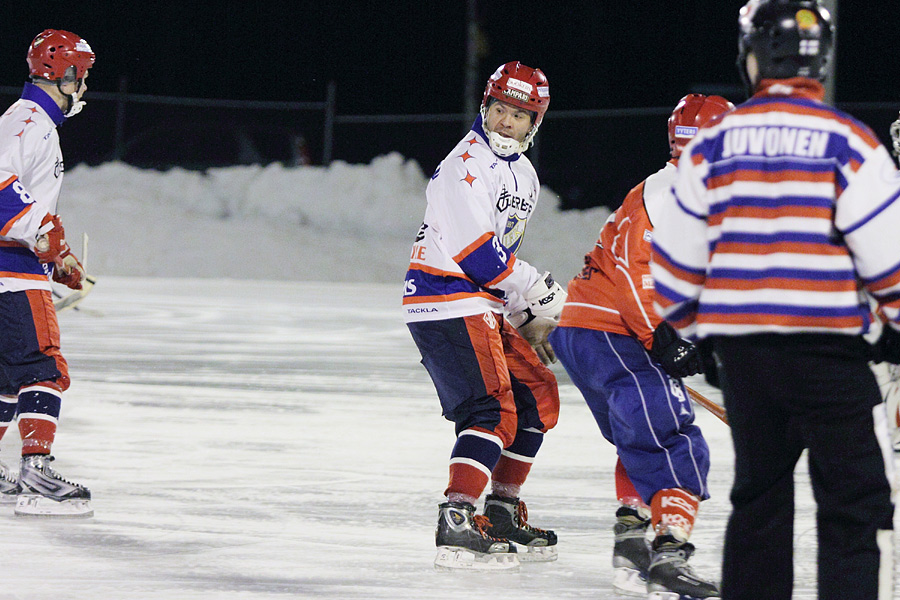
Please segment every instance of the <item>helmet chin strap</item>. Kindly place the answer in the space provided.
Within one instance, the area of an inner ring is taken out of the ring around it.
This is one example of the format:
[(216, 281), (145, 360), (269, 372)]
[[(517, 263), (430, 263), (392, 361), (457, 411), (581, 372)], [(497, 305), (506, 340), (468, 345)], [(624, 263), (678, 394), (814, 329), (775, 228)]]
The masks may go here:
[(77, 93), (81, 88), (82, 84), (80, 80), (77, 83), (76, 91), (67, 95), (62, 89), (62, 85), (64, 85), (63, 79), (58, 79), (56, 82), (57, 88), (62, 95), (67, 98), (67, 108), (64, 112), (64, 117), (69, 118), (81, 112), (86, 103), (85, 101), (81, 100), (77, 97)]
[(70, 118), (75, 115), (81, 112), (83, 108), (86, 104), (86, 102), (77, 98), (75, 93), (67, 96), (68, 100), (68, 110), (64, 114), (66, 118)]

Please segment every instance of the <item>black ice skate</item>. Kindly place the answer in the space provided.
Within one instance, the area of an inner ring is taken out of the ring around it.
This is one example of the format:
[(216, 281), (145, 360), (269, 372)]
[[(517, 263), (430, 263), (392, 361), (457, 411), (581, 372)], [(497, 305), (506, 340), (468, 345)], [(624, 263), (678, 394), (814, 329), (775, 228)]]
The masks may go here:
[(516, 569), (519, 565), (516, 548), (509, 540), (491, 536), (486, 532), (490, 524), (484, 515), (475, 515), (475, 507), (469, 503), (455, 502), (446, 502), (439, 505), (439, 517), (435, 533), (436, 544), (438, 552), (434, 562), (436, 568), (454, 569), (499, 570)]
[(6, 464), (0, 461), (0, 504), (15, 503), (20, 490), (17, 478), (14, 474), (10, 472)]
[(695, 548), (691, 543), (681, 543), (669, 535), (661, 535), (655, 539), (652, 546), (652, 557), (648, 573), (648, 582), (647, 586), (648, 600), (719, 600), (720, 594), (718, 587), (713, 583), (699, 578), (687, 563)]
[(42, 516), (89, 517), (93, 515), (90, 491), (84, 486), (65, 480), (49, 466), (54, 457), (46, 455), (30, 455), (22, 457), (18, 481), (20, 488), (14, 514), (21, 516)]
[(612, 562), (614, 570), (613, 587), (624, 594), (645, 596), (647, 592), (647, 576), (651, 560), (651, 550), (646, 535), (651, 520), (641, 517), (636, 509), (629, 506), (621, 506), (616, 513), (617, 521), (613, 528), (615, 536)]
[(557, 546), (557, 536), (553, 531), (543, 530), (532, 526), (527, 523), (527, 508), (524, 502), (516, 498), (508, 498), (491, 494), (486, 497), (485, 508), (485, 516), (490, 520), (490, 525), (487, 531), (489, 535), (508, 539), (525, 548), (526, 552), (519, 552), (519, 560), (525, 562), (547, 562), (558, 559)]

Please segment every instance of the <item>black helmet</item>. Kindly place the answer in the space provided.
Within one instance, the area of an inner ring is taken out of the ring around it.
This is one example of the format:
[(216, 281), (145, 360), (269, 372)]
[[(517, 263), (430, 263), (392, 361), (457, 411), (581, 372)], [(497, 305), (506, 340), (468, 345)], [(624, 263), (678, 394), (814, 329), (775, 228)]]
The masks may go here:
[[(759, 79), (782, 79), (794, 77), (805, 77), (824, 81), (833, 43), (834, 29), (830, 15), (818, 0), (751, 0), (740, 10), (739, 23), (740, 32), (739, 41), (738, 69), (751, 95)], [(755, 81), (751, 81), (747, 71), (747, 57), (752, 53), (755, 57), (760, 71)]]

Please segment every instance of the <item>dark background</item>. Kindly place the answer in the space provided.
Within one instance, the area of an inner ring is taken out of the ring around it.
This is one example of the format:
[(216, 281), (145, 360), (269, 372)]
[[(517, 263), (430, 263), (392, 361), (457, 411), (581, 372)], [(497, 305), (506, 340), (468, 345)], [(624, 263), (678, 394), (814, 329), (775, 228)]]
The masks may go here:
[[(83, 2), (53, 3), (39, 10), (14, 11), (0, 22), (0, 86), (20, 86), (26, 75), (25, 53), (32, 38), (46, 27), (70, 30), (87, 39), (98, 57), (88, 83), (91, 91), (116, 92), (124, 83), (129, 93), (206, 98), (322, 102), (328, 81), (336, 82), (337, 115), (374, 115), (463, 114), (466, 47), (466, 2), (228, 1), (213, 3), (163, 2)], [(664, 121), (679, 98), (689, 92), (719, 93), (738, 103), (744, 97), (735, 66), (738, 11), (744, 0), (711, 0), (607, 2), (478, 1), (481, 38), (477, 96), (495, 67), (512, 59), (543, 69), (550, 81), (551, 105), (534, 154), (542, 180), (562, 195), (564, 208), (604, 204), (616, 206), (629, 188), (660, 167), (669, 156)], [(290, 136), (304, 135), (315, 163), (321, 157), (323, 115), (316, 111), (213, 109), (129, 104), (124, 129), (130, 149), (126, 159), (141, 166), (166, 167), (176, 163), (189, 168), (286, 159)], [(900, 64), (895, 41), (899, 26), (895, 0), (878, 2), (842, 0), (839, 6), (835, 103), (868, 124), (887, 143), (889, 126), (900, 108)], [(461, 120), (396, 124), (339, 124), (335, 130), (334, 159), (366, 163), (373, 157), (396, 149), (430, 173), (460, 136), (470, 115)], [(97, 164), (113, 157), (115, 102), (90, 98), (84, 112), (65, 124), (61, 134), (68, 169), (79, 163)], [(571, 110), (646, 108), (645, 115), (612, 118), (572, 118)], [(234, 137), (237, 130), (255, 146), (251, 153)]]

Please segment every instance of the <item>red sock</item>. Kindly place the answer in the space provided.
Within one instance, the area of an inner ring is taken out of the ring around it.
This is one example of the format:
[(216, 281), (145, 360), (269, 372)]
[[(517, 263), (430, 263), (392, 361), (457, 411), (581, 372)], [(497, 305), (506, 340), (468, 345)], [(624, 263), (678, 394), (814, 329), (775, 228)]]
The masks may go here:
[(615, 474), (616, 495), (619, 502), (624, 505), (642, 508), (649, 510), (650, 507), (645, 504), (628, 476), (625, 468), (620, 459), (616, 463)]
[(670, 533), (680, 541), (686, 542), (693, 528), (700, 501), (697, 496), (681, 488), (671, 488), (658, 491), (651, 500), (651, 522), (657, 534), (664, 533)]

